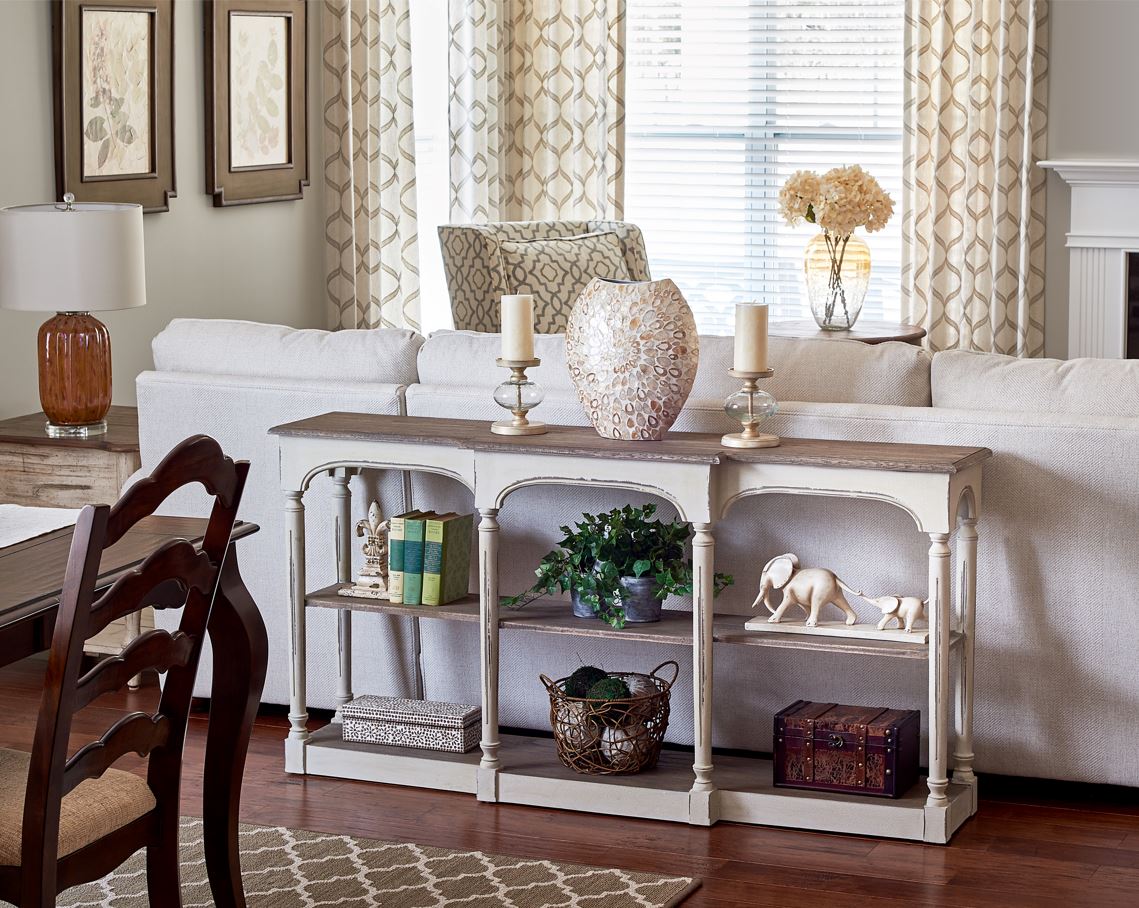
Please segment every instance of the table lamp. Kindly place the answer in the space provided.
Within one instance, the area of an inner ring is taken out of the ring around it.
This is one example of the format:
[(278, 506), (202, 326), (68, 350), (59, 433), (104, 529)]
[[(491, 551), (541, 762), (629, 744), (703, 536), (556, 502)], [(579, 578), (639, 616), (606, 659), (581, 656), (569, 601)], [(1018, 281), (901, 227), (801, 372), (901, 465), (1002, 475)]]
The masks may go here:
[(105, 432), (112, 391), (112, 370), (109, 332), (91, 312), (138, 307), (146, 303), (142, 207), (134, 204), (76, 204), (69, 192), (61, 204), (41, 204), (0, 208), (0, 309), (55, 312), (38, 330), (39, 393), (42, 409), (47, 417), (46, 432), (51, 437), (88, 437)]

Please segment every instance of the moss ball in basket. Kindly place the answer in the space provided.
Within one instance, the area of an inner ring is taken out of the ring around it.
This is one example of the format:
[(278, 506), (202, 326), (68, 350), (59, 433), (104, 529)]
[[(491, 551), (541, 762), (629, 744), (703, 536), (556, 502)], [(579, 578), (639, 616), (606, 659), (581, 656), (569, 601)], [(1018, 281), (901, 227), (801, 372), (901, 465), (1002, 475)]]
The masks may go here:
[[(580, 691), (584, 676), (571, 676), (554, 681), (544, 675), (540, 676), (551, 700), (551, 722), (559, 758), (564, 765), (582, 774), (630, 774), (650, 769), (656, 765), (668, 722), (670, 691), (679, 673), (679, 664), (669, 660), (647, 674), (632, 672), (613, 672), (595, 680), (583, 696), (576, 696), (569, 691)], [(661, 678), (658, 673), (667, 668), (672, 668), (672, 679)]]
[(572, 697), (583, 698), (588, 697), (590, 689), (598, 682), (609, 677), (607, 672), (594, 666), (582, 666), (574, 671), (565, 681), (564, 688), (566, 693)]

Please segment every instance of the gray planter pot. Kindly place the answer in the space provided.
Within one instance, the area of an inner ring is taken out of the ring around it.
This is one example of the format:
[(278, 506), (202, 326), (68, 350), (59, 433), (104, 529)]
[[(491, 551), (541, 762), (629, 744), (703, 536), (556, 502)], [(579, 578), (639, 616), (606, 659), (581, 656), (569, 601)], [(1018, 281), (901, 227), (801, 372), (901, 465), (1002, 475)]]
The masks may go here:
[[(656, 581), (650, 577), (622, 577), (620, 583), (626, 594), (623, 599), (627, 623), (651, 623), (660, 621), (664, 600), (652, 596)], [(574, 615), (579, 618), (596, 619), (591, 607), (581, 599), (576, 591), (571, 591), (571, 602)]]

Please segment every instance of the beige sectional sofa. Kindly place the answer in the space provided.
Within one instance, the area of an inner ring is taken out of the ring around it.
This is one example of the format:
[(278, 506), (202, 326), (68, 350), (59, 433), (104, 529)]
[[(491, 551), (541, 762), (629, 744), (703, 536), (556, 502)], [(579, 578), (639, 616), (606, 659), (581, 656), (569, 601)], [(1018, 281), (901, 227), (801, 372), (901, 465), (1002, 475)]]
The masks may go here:
[[(1116, 361), (1030, 361), (955, 352), (934, 355), (899, 343), (872, 347), (845, 341), (798, 341), (772, 338), (771, 357), (777, 375), (766, 385), (781, 401), (772, 427), (783, 435), (988, 446), (996, 455), (986, 466), (978, 582), (976, 765), (980, 771), (1139, 785), (1139, 751), (1132, 745), (1139, 727), (1139, 614), (1130, 591), (1139, 581), (1139, 364)], [(154, 342), (155, 370), (138, 377), (138, 393), (144, 470), (187, 433), (208, 432), (232, 454), (254, 461), (242, 516), (263, 526), (244, 546), (243, 571), (270, 628), (271, 654), (265, 700), (285, 704), (288, 694), (288, 627), (283, 506), (276, 475), (276, 443), (265, 431), (275, 424), (336, 409), (487, 420), (499, 416), (489, 392), (506, 374), (493, 366), (499, 340), (493, 335), (446, 331), (425, 340), (406, 332), (304, 332), (247, 323), (183, 320), (172, 323)], [(717, 568), (733, 573), (737, 581), (716, 609), (746, 615), (763, 562), (779, 552), (795, 551), (805, 563), (831, 567), (852, 584), (870, 593), (920, 593), (926, 588), (926, 541), (903, 511), (879, 503), (765, 496), (741, 504), (717, 529)], [(924, 664), (725, 645), (716, 649), (717, 712), (713, 736), (718, 747), (770, 750), (772, 712), (798, 698), (925, 708)], [(669, 657), (682, 662), (680, 692), (691, 675), (688, 651), (672, 648), (515, 634), (503, 637), (502, 722), (508, 726), (545, 728), (547, 708), (537, 673), (563, 674), (582, 662), (642, 671)], [(538, 487), (515, 494), (503, 511), (503, 592), (521, 591), (562, 523), (622, 501), (617, 492)], [(361, 616), (354, 637), (357, 693), (413, 693), (417, 639), (407, 619)], [(421, 621), (421, 659), (426, 697), (478, 703), (477, 636), (464, 623)], [(727, 375), (732, 339), (704, 337), (698, 381), (677, 429), (722, 432), (731, 426), (719, 408), (735, 385)], [(398, 475), (354, 479), (356, 509), (378, 492), (388, 513), (409, 505), (471, 509), (470, 494), (440, 478), (415, 473), (408, 491)], [(562, 337), (538, 337), (542, 366), (531, 373), (548, 390), (540, 418), (552, 423), (585, 424), (565, 368)], [(334, 579), (329, 482), (324, 479), (307, 494), (309, 583), (314, 589)], [(331, 707), (336, 680), (336, 640), (332, 616), (318, 613), (309, 623), (309, 704)], [(674, 696), (670, 740), (691, 742), (691, 697)], [(199, 511), (204, 503), (186, 495), (167, 504), (171, 514)]]

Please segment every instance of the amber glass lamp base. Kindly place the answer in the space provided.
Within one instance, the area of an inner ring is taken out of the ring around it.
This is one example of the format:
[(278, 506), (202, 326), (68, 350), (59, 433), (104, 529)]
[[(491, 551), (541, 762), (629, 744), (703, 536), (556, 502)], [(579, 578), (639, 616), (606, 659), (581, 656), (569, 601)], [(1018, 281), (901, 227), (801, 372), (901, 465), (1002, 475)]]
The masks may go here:
[(50, 437), (86, 437), (103, 433), (106, 429), (105, 417), (111, 404), (112, 371), (109, 333), (105, 325), (88, 312), (60, 312), (40, 326), (38, 337), (39, 390), (42, 409), (47, 417), (46, 432)]

